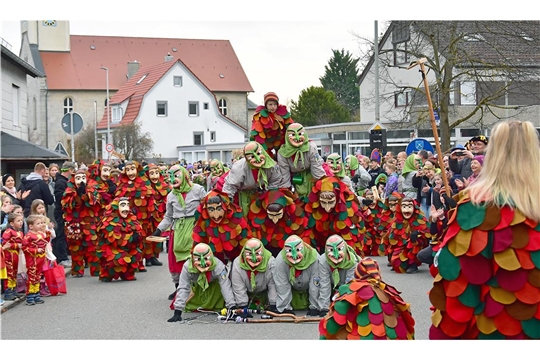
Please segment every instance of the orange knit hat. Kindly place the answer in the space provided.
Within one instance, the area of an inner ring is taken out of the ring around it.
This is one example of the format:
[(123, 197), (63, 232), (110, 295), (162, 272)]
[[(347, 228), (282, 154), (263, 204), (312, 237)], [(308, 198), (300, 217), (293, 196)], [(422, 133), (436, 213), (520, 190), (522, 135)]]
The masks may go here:
[(277, 102), (279, 105), (279, 99), (277, 95), (273, 92), (269, 92), (264, 95), (264, 104), (266, 108), (266, 106), (268, 101), (273, 100)]

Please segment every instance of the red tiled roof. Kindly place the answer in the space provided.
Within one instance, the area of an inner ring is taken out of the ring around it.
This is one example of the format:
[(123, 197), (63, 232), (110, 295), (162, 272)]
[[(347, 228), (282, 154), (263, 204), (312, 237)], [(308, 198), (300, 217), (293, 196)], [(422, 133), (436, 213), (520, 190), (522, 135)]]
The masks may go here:
[[(166, 55), (170, 54), (176, 60), (180, 59), (212, 92), (226, 91), (237, 92), (254, 92), (232, 46), (228, 40), (212, 40), (128, 37), (71, 35), (70, 40), (71, 52), (40, 52), (41, 57), (47, 78), (47, 85), (50, 90), (106, 90), (106, 78), (105, 71), (99, 68), (103, 66), (109, 68), (109, 89), (114, 90), (120, 89), (126, 82), (127, 68), (128, 62), (138, 61), (141, 67), (145, 67), (163, 63)], [(92, 51), (91, 46), (96, 47)], [(173, 48), (177, 49), (176, 53)]]
[[(114, 124), (111, 123), (110, 127), (112, 128), (131, 123), (137, 118), (145, 95), (175, 64), (180, 63), (187, 68), (187, 66), (180, 60), (172, 61), (172, 60), (155, 65), (141, 68), (113, 95), (110, 101), (111, 105), (119, 104), (128, 99), (130, 100), (125, 113), (120, 123)], [(97, 125), (97, 129), (107, 129), (107, 109), (106, 107), (101, 120)], [(246, 129), (229, 118), (222, 115), (222, 117), (245, 131)], [(144, 80), (137, 84), (144, 75)], [(210, 92), (212, 91), (206, 87)], [(193, 74), (196, 78), (198, 77)]]

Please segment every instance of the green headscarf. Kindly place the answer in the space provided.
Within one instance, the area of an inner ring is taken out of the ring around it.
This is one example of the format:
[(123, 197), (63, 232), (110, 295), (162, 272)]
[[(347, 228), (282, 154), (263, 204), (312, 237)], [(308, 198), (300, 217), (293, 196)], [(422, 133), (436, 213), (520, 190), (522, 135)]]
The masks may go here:
[[(206, 273), (214, 270), (217, 264), (216, 258), (214, 256), (209, 246), (207, 246), (207, 250), (203, 252), (196, 252), (193, 248), (191, 260), (189, 263), (188, 268), (189, 273), (195, 273), (193, 274), (200, 273), (197, 279), (197, 283), (202, 289), (204, 291), (209, 287), (207, 278)], [(211, 257), (210, 261), (213, 262), (207, 271), (208, 272), (201, 272), (195, 267), (193, 259), (197, 257), (202, 261), (207, 261), (203, 258), (210, 253)]]
[[(317, 260), (318, 254), (316, 250), (308, 244), (304, 242), (301, 238), (295, 235), (291, 235), (285, 242), (284, 247), (282, 252), (282, 256), (284, 260), (290, 267), (289, 280), (291, 284), (294, 284), (296, 278), (295, 273), (296, 270), (305, 270), (310, 266)], [(286, 256), (287, 252), (287, 248), (290, 248), (293, 257), (296, 257), (298, 252), (303, 253), (303, 258), (299, 263), (295, 264), (290, 263)]]
[[(254, 291), (256, 287), (255, 275), (254, 272), (265, 272), (269, 261), (272, 256), (271, 251), (267, 250), (259, 239), (252, 238), (247, 241), (245, 246), (242, 249), (240, 255), (240, 267), (245, 270), (251, 272), (249, 276), (251, 283), (252, 291)], [(246, 257), (249, 256), (252, 258), (252, 261), (256, 261), (255, 257), (258, 250), (262, 250), (262, 261), (256, 268), (252, 268), (247, 262)], [(251, 240), (256, 240), (259, 244), (254, 247), (248, 247), (247, 243)]]
[[(260, 144), (254, 141), (249, 141), (244, 147), (244, 157), (250, 169), (258, 170), (258, 176), (256, 180), (259, 186), (265, 190), (268, 186), (268, 181), (266, 173), (263, 169), (271, 169), (275, 167), (276, 163)], [(249, 154), (255, 157), (258, 162), (261, 155), (265, 155), (265, 162), (260, 168), (252, 166), (247, 158)]]
[(345, 177), (345, 165), (340, 155), (336, 153), (331, 153), (327, 158), (327, 164), (329, 161), (332, 165), (330, 166), (333, 167), (340, 161), (341, 161), (341, 170), (333, 175), (341, 179)]
[(417, 171), (414, 158), (415, 158), (415, 154), (412, 154), (408, 156), (406, 160), (403, 168), (401, 174), (404, 178), (408, 173), (415, 171)]
[(186, 206), (185, 205), (183, 194), (187, 193), (192, 190), (193, 185), (190, 180), (189, 175), (187, 171), (183, 166), (179, 165), (175, 165), (169, 170), (170, 182), (172, 184), (174, 183), (175, 173), (181, 171), (182, 173), (181, 178), (182, 176), (182, 181), (181, 185), (177, 188), (173, 187), (172, 192), (177, 198), (182, 207)]
[[(309, 141), (307, 133), (302, 125), (298, 123), (292, 123), (287, 129), (285, 135), (285, 142), (280, 148), (278, 152), (285, 158), (289, 158), (294, 157), (293, 163), (296, 168), (299, 158), (300, 158), (303, 164), (304, 162), (304, 153), (309, 151)], [(304, 141), (302, 145), (298, 147), (292, 145), (289, 140), (289, 135), (293, 135), (298, 142), (300, 136), (304, 136)]]
[(346, 175), (350, 177), (351, 177), (351, 171), (354, 171), (358, 169), (359, 167), (359, 162), (356, 156), (352, 155), (348, 155), (345, 162), (347, 163), (347, 160), (349, 160), (349, 166), (348, 170), (346, 167)]
[(345, 246), (344, 252), (345, 254), (344, 259), (340, 263), (336, 264), (328, 257), (328, 251), (325, 251), (327, 262), (332, 269), (332, 277), (334, 288), (338, 285), (340, 280), (339, 273), (339, 269), (349, 269), (353, 267), (359, 259), (358, 255), (350, 245), (346, 244), (345, 240), (339, 236), (333, 235), (341, 239), (341, 241), (329, 243), (327, 238), (326, 246), (332, 246), (333, 250), (334, 256), (337, 257), (338, 249), (339, 246)]

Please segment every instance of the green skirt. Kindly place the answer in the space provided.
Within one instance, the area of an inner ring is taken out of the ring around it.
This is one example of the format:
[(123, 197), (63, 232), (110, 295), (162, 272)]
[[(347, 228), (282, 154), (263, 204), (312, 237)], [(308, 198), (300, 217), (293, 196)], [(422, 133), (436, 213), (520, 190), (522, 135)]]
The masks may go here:
[(193, 244), (193, 239), (192, 235), (195, 221), (195, 217), (188, 217), (184, 218), (175, 220), (174, 229), (174, 238), (173, 251), (177, 262), (183, 261), (187, 260), (190, 256), (191, 251)]
[(251, 203), (256, 199), (259, 194), (257, 191), (246, 190), (242, 190), (238, 192), (238, 198), (239, 204), (243, 211), (244, 216), (248, 215)]
[(294, 311), (295, 310), (307, 310), (309, 307), (309, 295), (308, 291), (301, 291), (293, 289), (292, 290), (292, 296), (291, 305)]
[(314, 184), (312, 175), (309, 169), (304, 171), (292, 174), (292, 178), (291, 180), (294, 186), (295, 191), (300, 198), (307, 197), (311, 191)]
[(218, 280), (209, 283), (207, 288), (204, 292), (201, 287), (197, 284), (192, 285), (191, 288), (193, 295), (187, 303), (185, 307), (185, 311), (195, 311), (199, 308), (207, 310), (216, 311), (220, 311), (225, 307), (225, 303)]

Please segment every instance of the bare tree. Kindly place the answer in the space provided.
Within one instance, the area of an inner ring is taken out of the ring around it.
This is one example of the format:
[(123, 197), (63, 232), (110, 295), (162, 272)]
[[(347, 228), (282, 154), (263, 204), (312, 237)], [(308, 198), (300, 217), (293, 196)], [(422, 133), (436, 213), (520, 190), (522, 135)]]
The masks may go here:
[(124, 155), (128, 159), (139, 160), (147, 158), (149, 154), (151, 154), (153, 147), (153, 140), (148, 132), (142, 133), (141, 127), (139, 122), (135, 121), (134, 123), (122, 125), (114, 130), (113, 137), (113, 143), (115, 151)]
[[(406, 100), (401, 112), (396, 112), (394, 108), (380, 116), (392, 121), (395, 128), (429, 128), (430, 115), (428, 110), (422, 74), (418, 75), (418, 83), (403, 81), (403, 73), (410, 63), (422, 58), (426, 59), (425, 65), (429, 81), (429, 89), (433, 104), (440, 118), (440, 134), (443, 149), (449, 149), (451, 130), (463, 124), (483, 129), (502, 119), (518, 117), (540, 103), (539, 71), (540, 67), (540, 21), (394, 21), (387, 25), (393, 47), (379, 50), (379, 83), (381, 89), (392, 89), (379, 94), (379, 101), (394, 104), (397, 90)], [(373, 105), (374, 95), (361, 99), (363, 105)], [(363, 42), (372, 44), (370, 57), (373, 53), (373, 40), (363, 38)], [(396, 64), (396, 57), (401, 58), (403, 62)], [(360, 62), (366, 62), (365, 53)]]
[[(83, 162), (86, 164), (92, 163), (95, 159), (95, 132), (93, 126), (88, 126), (82, 130), (82, 131), (75, 135), (74, 139), (75, 143), (74, 145), (75, 149), (75, 159), (79, 162)], [(98, 154), (101, 154), (100, 149), (101, 141), (98, 141)]]

